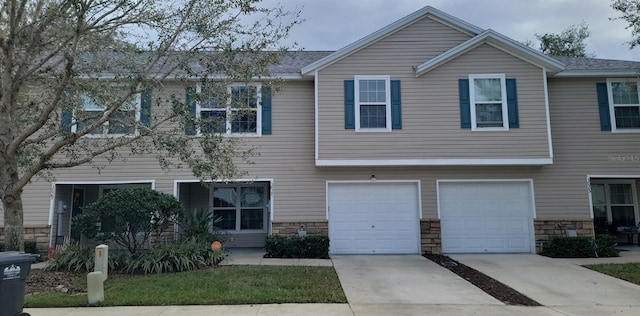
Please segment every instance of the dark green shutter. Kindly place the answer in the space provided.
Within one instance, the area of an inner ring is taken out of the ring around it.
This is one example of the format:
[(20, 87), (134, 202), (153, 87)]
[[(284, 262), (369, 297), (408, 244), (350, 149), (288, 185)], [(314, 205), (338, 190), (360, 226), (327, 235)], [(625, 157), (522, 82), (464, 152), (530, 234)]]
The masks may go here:
[(506, 79), (506, 86), (507, 102), (508, 112), (509, 128), (519, 128), (519, 122), (518, 103), (516, 81), (516, 79)]
[(151, 115), (151, 95), (150, 91), (145, 91), (141, 93), (141, 105), (140, 120), (144, 126), (149, 127), (150, 127)]
[(401, 101), (401, 80), (391, 80), (390, 85), (391, 83), (391, 111), (392, 129), (402, 129), (402, 124)]
[(192, 114), (185, 118), (185, 133), (188, 135), (196, 135), (196, 127), (195, 123), (196, 117), (196, 101), (195, 99), (196, 91), (195, 87), (186, 87), (186, 104), (189, 112)]
[(73, 119), (73, 113), (72, 106), (70, 101), (73, 96), (73, 88), (68, 87), (64, 89), (64, 99), (67, 100), (66, 104), (63, 103), (61, 115), (61, 130), (65, 132), (71, 132), (72, 123)]
[(63, 107), (62, 111), (61, 120), (61, 128), (66, 132), (71, 132), (72, 121), (73, 117), (72, 111), (71, 109), (67, 107)]
[(261, 112), (262, 116), (262, 135), (272, 135), (272, 108), (271, 87), (262, 87), (261, 96), (261, 106), (262, 108)]
[(354, 84), (354, 80), (344, 80), (344, 94), (345, 110), (344, 108), (345, 114), (345, 129), (355, 129), (355, 110), (354, 106), (355, 106)]
[(459, 92), (460, 108), (460, 112), (461, 128), (471, 128), (471, 119), (470, 100), (469, 79), (459, 79)]
[(605, 83), (596, 83), (598, 104), (599, 108), (601, 131), (611, 131), (612, 127), (611, 122), (609, 103), (608, 97), (607, 84)]

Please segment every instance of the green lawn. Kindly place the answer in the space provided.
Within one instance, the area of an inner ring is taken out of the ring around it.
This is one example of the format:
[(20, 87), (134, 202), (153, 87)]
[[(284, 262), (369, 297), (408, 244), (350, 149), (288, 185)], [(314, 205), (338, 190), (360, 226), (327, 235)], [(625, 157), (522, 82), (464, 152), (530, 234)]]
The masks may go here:
[(640, 285), (640, 263), (627, 263), (625, 264), (606, 264), (586, 265), (585, 267), (599, 272)]
[[(331, 267), (275, 266), (224, 266), (210, 269), (171, 274), (157, 274), (144, 276), (110, 275), (105, 284), (105, 301), (100, 305), (105, 306), (140, 305), (193, 305), (295, 303), (347, 303), (335, 270)], [(72, 295), (55, 292), (48, 292), (25, 296), (25, 307), (64, 307), (87, 306), (86, 294)]]

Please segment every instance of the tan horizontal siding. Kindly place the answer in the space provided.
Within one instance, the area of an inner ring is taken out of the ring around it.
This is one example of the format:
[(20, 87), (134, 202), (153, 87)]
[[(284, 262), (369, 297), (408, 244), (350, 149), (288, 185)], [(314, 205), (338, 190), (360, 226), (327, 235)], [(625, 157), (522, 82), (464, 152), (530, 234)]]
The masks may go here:
[(589, 216), (590, 208), (588, 200), (587, 175), (640, 176), (640, 163), (636, 161), (610, 161), (609, 155), (640, 155), (640, 144), (637, 133), (612, 133), (608, 131), (601, 131), (596, 89), (596, 82), (606, 82), (606, 78), (591, 78), (587, 79), (565, 78), (564, 79), (549, 79), (549, 95), (551, 122), (554, 150), (554, 164), (543, 168), (538, 178), (536, 192), (538, 209), (556, 218), (581, 217)]
[[(542, 69), (488, 45), (483, 45), (417, 78), (412, 68), (434, 57), (420, 49), (414, 49), (420, 45), (403, 41), (391, 41), (397, 36), (403, 35), (399, 32), (323, 70), (319, 74), (319, 159), (409, 159), (432, 158), (549, 158), (543, 74)], [(520, 127), (504, 131), (475, 131), (460, 128), (458, 78), (468, 78), (469, 74), (505, 74), (507, 78), (517, 79)], [(389, 132), (367, 133), (344, 129), (344, 80), (352, 80), (354, 75), (390, 75), (393, 80), (401, 80), (402, 98), (402, 129)], [(445, 42), (453, 47), (452, 41), (466, 39), (451, 28), (448, 32), (437, 32), (441, 36), (436, 36), (428, 29), (435, 26), (439, 30), (448, 28), (426, 18), (420, 25), (414, 25), (408, 28), (414, 36), (420, 26), (431, 36), (413, 37), (426, 45)]]

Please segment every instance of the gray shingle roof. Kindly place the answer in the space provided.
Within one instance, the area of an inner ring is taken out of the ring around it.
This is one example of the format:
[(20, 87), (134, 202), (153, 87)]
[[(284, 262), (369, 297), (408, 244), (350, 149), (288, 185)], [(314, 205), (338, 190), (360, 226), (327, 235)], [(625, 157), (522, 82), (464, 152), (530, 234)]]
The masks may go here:
[(333, 51), (292, 51), (284, 56), (279, 64), (269, 66), (269, 70), (273, 73), (279, 74), (288, 73), (300, 73), (300, 71), (303, 67), (308, 65), (333, 53)]
[[(566, 64), (565, 71), (572, 71), (576, 70), (585, 71), (622, 70), (640, 70), (640, 61), (613, 60), (607, 59), (556, 56), (551, 56), (552, 58)], [(283, 58), (279, 64), (270, 66), (269, 69), (274, 73), (299, 73), (301, 68), (329, 55), (334, 51), (292, 51)]]
[(588, 58), (578, 57), (551, 56), (551, 57), (565, 64), (565, 71), (580, 70), (589, 70), (593, 71), (602, 70), (640, 70), (640, 62), (634, 61), (615, 60), (607, 59)]

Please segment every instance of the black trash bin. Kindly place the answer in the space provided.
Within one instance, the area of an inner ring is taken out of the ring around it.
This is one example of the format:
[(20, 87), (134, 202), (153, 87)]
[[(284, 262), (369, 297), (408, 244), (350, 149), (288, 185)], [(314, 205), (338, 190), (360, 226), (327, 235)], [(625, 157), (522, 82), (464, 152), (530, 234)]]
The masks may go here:
[(24, 305), (25, 285), (25, 281), (30, 271), (31, 265), (37, 257), (36, 255), (12, 251), (10, 252), (0, 252), (0, 272), (2, 272), (2, 277), (0, 280), (0, 316), (29, 316), (29, 314), (22, 312)]

